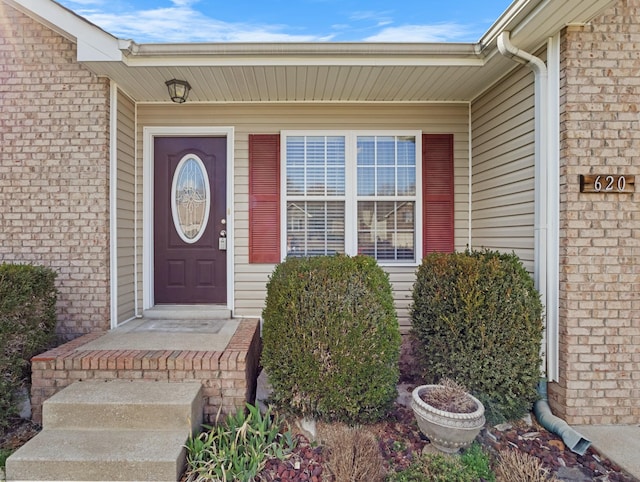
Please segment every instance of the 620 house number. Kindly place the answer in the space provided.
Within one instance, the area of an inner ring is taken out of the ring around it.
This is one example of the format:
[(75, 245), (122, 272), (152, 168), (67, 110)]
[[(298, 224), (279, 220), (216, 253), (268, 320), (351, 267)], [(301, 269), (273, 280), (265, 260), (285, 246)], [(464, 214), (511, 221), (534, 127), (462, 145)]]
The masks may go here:
[[(607, 176), (597, 176), (594, 182), (594, 187), (596, 191), (614, 191), (614, 184), (618, 191), (624, 191), (626, 185), (626, 181), (624, 176), (616, 176), (609, 175)], [(618, 178), (616, 183), (616, 177)]]
[(633, 192), (634, 188), (634, 176), (616, 175), (580, 175), (580, 192), (604, 193), (609, 192), (614, 193)]

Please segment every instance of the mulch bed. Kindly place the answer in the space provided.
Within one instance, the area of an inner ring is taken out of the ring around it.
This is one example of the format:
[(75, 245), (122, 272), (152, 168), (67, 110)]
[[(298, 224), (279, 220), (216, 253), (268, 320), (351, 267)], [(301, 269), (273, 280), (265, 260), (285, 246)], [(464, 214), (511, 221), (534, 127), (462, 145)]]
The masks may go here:
[[(625, 473), (614, 463), (606, 459), (591, 447), (581, 456), (570, 451), (559, 437), (547, 431), (534, 420), (530, 423), (520, 422), (499, 428), (493, 427), (483, 430), (477, 439), (494, 458), (501, 449), (517, 449), (536, 457), (562, 481), (583, 482), (591, 481), (608, 482), (640, 482)], [(385, 419), (370, 427), (375, 436), (387, 471), (398, 471), (407, 468), (429, 443), (428, 439), (420, 432), (411, 408), (403, 404), (396, 403)], [(270, 460), (257, 479), (262, 482), (337, 482), (327, 468), (328, 452), (323, 446), (310, 442), (303, 434), (297, 434), (298, 444), (292, 456), (285, 461)], [(15, 417), (7, 429), (0, 433), (0, 450), (15, 450), (35, 435), (41, 428), (32, 422)], [(410, 391), (413, 386), (405, 376), (403, 390)]]
[(7, 450), (14, 451), (25, 443), (34, 436), (41, 430), (40, 426), (31, 422), (31, 421), (16, 417), (11, 419), (8, 426), (4, 430), (0, 430), (0, 450)]
[[(516, 426), (504, 428), (502, 432), (495, 428), (484, 429), (477, 439), (493, 457), (497, 456), (498, 451), (506, 449), (518, 449), (536, 457), (562, 481), (638, 482), (636, 479), (626, 474), (614, 463), (604, 458), (594, 448), (589, 448), (585, 454), (581, 456), (570, 451), (559, 437), (547, 431), (533, 420), (532, 424), (520, 423)], [(376, 436), (387, 470), (399, 471), (408, 467), (414, 458), (422, 452), (429, 442), (419, 431), (412, 410), (408, 407), (396, 404), (385, 420), (374, 425), (372, 429)], [(322, 447), (313, 445), (303, 436), (299, 435), (299, 442), (292, 458), (284, 462), (272, 459), (261, 474), (261, 481), (304, 482), (336, 482), (324, 465), (327, 459), (326, 454)]]

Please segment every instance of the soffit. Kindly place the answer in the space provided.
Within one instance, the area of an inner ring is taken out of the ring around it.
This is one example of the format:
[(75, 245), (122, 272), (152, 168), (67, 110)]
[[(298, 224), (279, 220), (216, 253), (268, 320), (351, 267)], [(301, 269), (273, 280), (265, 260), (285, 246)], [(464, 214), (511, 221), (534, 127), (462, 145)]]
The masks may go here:
[(83, 59), (82, 63), (97, 74), (109, 77), (137, 102), (168, 102), (165, 81), (174, 78), (186, 80), (193, 86), (188, 102), (238, 103), (279, 102), (394, 102), (469, 102), (516, 66), (515, 62), (500, 55), (496, 47), (497, 36), (504, 30), (511, 31), (511, 43), (525, 51), (534, 52), (544, 46), (547, 40), (568, 24), (585, 24), (615, 0), (515, 0), (479, 41), (473, 44), (370, 44), (309, 43), (303, 44), (139, 44), (120, 40), (121, 61)]

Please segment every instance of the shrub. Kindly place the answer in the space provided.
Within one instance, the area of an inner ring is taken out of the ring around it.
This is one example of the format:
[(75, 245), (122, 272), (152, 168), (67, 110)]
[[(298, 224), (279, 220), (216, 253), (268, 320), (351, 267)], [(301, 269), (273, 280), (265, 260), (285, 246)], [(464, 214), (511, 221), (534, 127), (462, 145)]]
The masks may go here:
[(390, 482), (474, 482), (482, 480), (492, 482), (496, 479), (490, 468), (489, 458), (478, 444), (474, 444), (460, 457), (436, 453), (427, 453), (420, 456), (406, 469), (392, 474), (386, 479)]
[(494, 482), (496, 478), (492, 470), (489, 457), (482, 447), (479, 443), (474, 443), (469, 447), (467, 448), (461, 456), (461, 462), (469, 471), (473, 473), (476, 480), (481, 480), (485, 482)]
[(294, 414), (313, 417), (327, 421), (340, 421), (351, 424), (376, 420), (382, 417), (397, 395), (396, 386), (399, 376), (398, 362), (400, 347), (400, 333), (388, 276), (372, 258), (361, 256), (351, 257), (340, 255), (309, 258), (290, 258), (276, 267), (267, 286), (266, 306), (263, 312), (263, 350), (262, 361), (273, 387), (273, 402)]
[(269, 458), (285, 459), (295, 446), (295, 441), (290, 432), (281, 433), (282, 420), (271, 415), (269, 408), (264, 417), (256, 406), (247, 404), (247, 411), (239, 410), (236, 415), (228, 416), (225, 421), (213, 427), (207, 427), (207, 431), (203, 432), (196, 437), (190, 437), (187, 442), (187, 466), (186, 477), (188, 481), (214, 480), (227, 481), (252, 482), (257, 474), (264, 468)]
[(29, 378), (30, 358), (49, 347), (55, 339), (56, 311), (56, 300), (57, 294), (54, 283), (56, 274), (48, 268), (30, 265), (8, 264), (0, 264), (0, 429), (6, 426), (9, 420), (17, 411), (15, 396), (17, 391)]
[(419, 268), (413, 291), (413, 303), (411, 309), (413, 333), (419, 341), (419, 353), (424, 369), (424, 377), (428, 383), (434, 383), (443, 377), (452, 378), (468, 387), (484, 404), (489, 421), (494, 422), (517, 418), (526, 412), (537, 397), (536, 387), (540, 376), (540, 346), (542, 338), (542, 307), (532, 279), (514, 254), (502, 254), (492, 251), (468, 251), (464, 253), (442, 254), (434, 253), (427, 256)]

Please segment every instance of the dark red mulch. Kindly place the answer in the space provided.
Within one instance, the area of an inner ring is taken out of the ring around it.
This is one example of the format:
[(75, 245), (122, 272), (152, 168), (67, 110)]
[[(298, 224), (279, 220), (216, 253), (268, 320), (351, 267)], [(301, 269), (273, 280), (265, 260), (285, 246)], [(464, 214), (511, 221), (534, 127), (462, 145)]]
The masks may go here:
[(266, 466), (256, 479), (262, 482), (270, 482), (274, 481), (289, 482), (295, 481), (316, 482), (323, 481), (322, 476), (325, 469), (323, 465), (326, 462), (323, 447), (313, 446), (304, 435), (300, 434), (296, 436), (297, 440), (297, 445), (292, 455), (285, 461), (274, 459), (268, 461)]
[[(483, 430), (478, 440), (494, 458), (499, 450), (516, 448), (536, 457), (562, 481), (637, 482), (636, 479), (624, 473), (617, 465), (601, 456), (591, 447), (582, 457), (568, 450), (559, 437), (549, 432), (534, 422), (532, 427), (524, 425), (500, 432), (494, 428)], [(407, 468), (429, 442), (419, 431), (412, 410), (408, 407), (396, 404), (385, 420), (372, 426), (372, 431), (377, 435), (379, 447), (384, 459), (387, 471), (399, 471)], [(323, 465), (327, 459), (321, 447), (313, 447), (303, 436), (292, 459), (282, 462), (272, 459), (261, 474), (261, 481), (280, 481), (297, 482), (301, 481), (326, 482), (334, 482), (332, 476)], [(296, 468), (296, 461), (300, 461), (299, 468)]]
[(480, 442), (493, 454), (500, 450), (516, 448), (537, 458), (561, 480), (584, 481), (637, 482), (635, 478), (624, 473), (619, 466), (600, 455), (596, 450), (590, 447), (584, 455), (578, 455), (567, 448), (560, 437), (546, 430), (534, 422), (533, 426), (529, 427), (524, 424), (501, 432), (494, 428), (484, 430), (479, 437)]
[(41, 430), (40, 426), (28, 420), (22, 419), (18, 417), (14, 417), (9, 421), (9, 425), (3, 429), (0, 429), (0, 449), (14, 451), (23, 445), (37, 434)]

